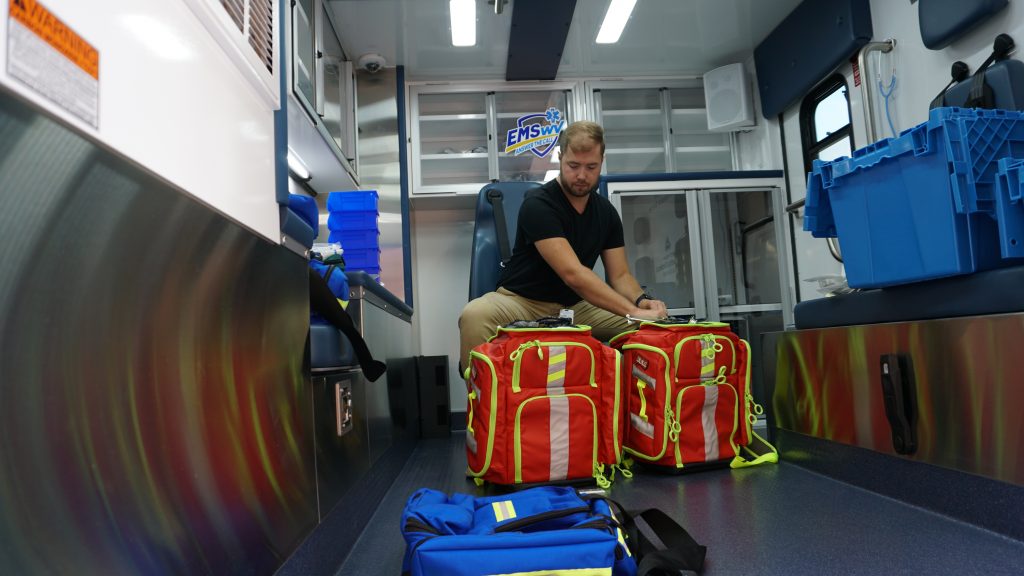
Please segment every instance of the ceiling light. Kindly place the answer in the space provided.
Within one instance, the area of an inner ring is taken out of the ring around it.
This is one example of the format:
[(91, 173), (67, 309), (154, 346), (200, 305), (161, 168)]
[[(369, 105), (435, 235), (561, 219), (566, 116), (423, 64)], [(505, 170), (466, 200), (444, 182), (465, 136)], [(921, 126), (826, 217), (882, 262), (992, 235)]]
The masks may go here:
[(612, 0), (603, 21), (596, 39), (596, 43), (604, 44), (617, 43), (636, 3), (636, 0)]
[(476, 43), (476, 4), (475, 0), (450, 0), (450, 11), (452, 42), (453, 46), (474, 46)]

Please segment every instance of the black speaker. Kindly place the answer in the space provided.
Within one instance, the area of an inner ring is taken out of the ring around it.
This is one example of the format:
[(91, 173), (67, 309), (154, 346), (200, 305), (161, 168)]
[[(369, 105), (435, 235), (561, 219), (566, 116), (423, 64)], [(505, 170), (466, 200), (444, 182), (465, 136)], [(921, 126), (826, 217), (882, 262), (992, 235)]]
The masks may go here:
[(441, 438), (450, 436), (450, 408), (448, 376), (448, 356), (419, 356), (416, 357), (420, 420), (420, 437), (425, 438)]

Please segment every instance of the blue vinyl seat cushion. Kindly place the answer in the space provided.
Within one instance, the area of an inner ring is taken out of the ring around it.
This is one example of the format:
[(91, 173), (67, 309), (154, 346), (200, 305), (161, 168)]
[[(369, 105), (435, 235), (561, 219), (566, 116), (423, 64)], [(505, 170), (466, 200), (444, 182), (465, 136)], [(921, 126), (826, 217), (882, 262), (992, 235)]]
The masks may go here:
[(496, 289), (501, 269), (501, 257), (493, 207), (487, 196), (490, 190), (499, 190), (502, 194), (502, 202), (510, 250), (514, 247), (518, 213), (527, 191), (540, 185), (535, 182), (498, 182), (489, 184), (483, 187), (478, 194), (476, 206), (474, 232), (471, 256), (469, 301)]

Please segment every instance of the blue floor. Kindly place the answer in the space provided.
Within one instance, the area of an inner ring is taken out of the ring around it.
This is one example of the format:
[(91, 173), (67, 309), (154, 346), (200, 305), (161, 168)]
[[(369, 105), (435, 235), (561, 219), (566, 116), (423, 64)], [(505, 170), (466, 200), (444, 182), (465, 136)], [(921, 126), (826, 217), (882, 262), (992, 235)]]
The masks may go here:
[[(745, 470), (715, 470), (679, 476), (640, 474), (631, 479), (617, 478), (610, 495), (632, 511), (657, 506), (674, 517), (708, 550), (704, 575), (761, 574), (800, 575), (961, 574), (1024, 575), (1024, 543), (824, 476), (792, 463), (784, 462)], [(403, 546), (398, 524), (406, 498), (420, 486), (453, 492), (475, 493), (478, 489), (465, 478), (464, 436), (456, 434), (449, 439), (420, 441), (336, 574), (340, 576), (400, 575)], [(1024, 509), (1018, 517), (1024, 523)]]

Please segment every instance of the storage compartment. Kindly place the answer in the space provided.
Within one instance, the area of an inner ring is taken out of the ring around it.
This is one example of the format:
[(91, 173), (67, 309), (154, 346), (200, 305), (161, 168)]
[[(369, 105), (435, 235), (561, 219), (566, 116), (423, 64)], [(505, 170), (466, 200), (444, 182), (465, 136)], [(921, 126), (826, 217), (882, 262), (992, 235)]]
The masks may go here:
[(850, 287), (875, 288), (968, 273), (1015, 263), (1001, 259), (998, 248), (1000, 235), (996, 217), (995, 180), (998, 159), (1024, 156), (1024, 113), (999, 110), (936, 108), (930, 112), (929, 120), (899, 135), (855, 151), (852, 157), (826, 162), (815, 161), (813, 172), (809, 173), (804, 228), (816, 237), (839, 237)]
[(736, 388), (730, 383), (718, 384), (714, 382), (703, 384), (694, 382), (683, 386), (676, 399), (676, 410), (680, 426), (676, 457), (677, 464), (711, 462), (733, 458), (736, 454), (736, 438), (741, 419)]
[(593, 476), (598, 460), (598, 443), (597, 410), (594, 400), (586, 394), (578, 393), (541, 394), (526, 398), (514, 411), (515, 417), (513, 466), (516, 484), (585, 479)]

